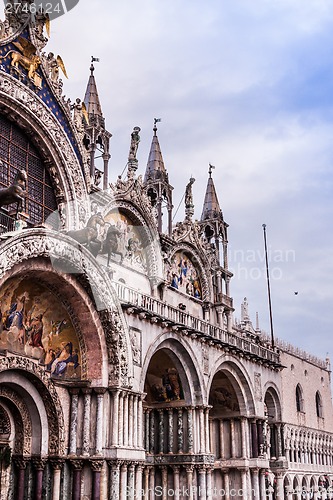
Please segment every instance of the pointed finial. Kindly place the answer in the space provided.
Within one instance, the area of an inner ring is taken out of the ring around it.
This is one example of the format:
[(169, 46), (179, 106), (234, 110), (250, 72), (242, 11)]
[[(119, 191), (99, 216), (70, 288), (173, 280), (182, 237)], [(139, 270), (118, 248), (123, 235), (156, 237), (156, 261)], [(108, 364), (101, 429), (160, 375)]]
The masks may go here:
[(161, 118), (154, 118), (154, 129), (153, 127), (154, 134), (156, 137), (157, 128), (156, 124), (160, 122), (161, 122)]
[(212, 175), (212, 170), (216, 168), (216, 167), (212, 165), (209, 163), (209, 176), (211, 179)]

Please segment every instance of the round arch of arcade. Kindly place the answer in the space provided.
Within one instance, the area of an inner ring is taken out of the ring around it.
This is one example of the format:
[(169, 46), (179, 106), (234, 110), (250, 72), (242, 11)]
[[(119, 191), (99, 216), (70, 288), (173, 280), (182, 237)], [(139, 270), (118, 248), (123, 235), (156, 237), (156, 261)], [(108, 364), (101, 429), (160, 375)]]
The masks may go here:
[(118, 300), (109, 278), (90, 253), (75, 242), (71, 238), (56, 232), (32, 229), (7, 240), (3, 246), (0, 265), (0, 287), (8, 280), (17, 276), (36, 277), (50, 289), (65, 305), (73, 322), (82, 353), (83, 378), (88, 379), (101, 386), (117, 384), (121, 384), (125, 387), (130, 385), (133, 372), (132, 352), (128, 329)]
[(254, 397), (249, 376), (246, 371), (245, 367), (237, 360), (231, 356), (227, 356), (223, 355), (223, 359), (219, 358), (212, 369), (208, 385), (209, 389), (209, 393), (211, 393), (214, 379), (219, 373), (223, 373), (228, 380), (237, 398), (237, 404), (239, 407), (239, 411), (241, 415), (246, 415), (250, 416), (256, 414), (256, 410)]
[[(189, 344), (182, 338), (178, 335), (172, 332), (165, 332), (159, 336), (149, 348), (144, 361), (140, 383), (140, 390), (144, 392), (152, 360), (162, 352), (165, 353), (164, 362), (169, 362), (171, 366), (159, 366), (159, 369), (165, 373), (167, 369), (171, 368), (176, 370), (179, 375), (184, 403), (187, 405), (200, 405), (205, 404), (205, 386), (202, 372), (196, 355)], [(164, 377), (161, 374), (161, 379)]]
[[(208, 451), (209, 443), (203, 436), (205, 435), (203, 426), (207, 423), (209, 410), (207, 406), (203, 404), (204, 383), (196, 355), (184, 339), (180, 339), (174, 332), (166, 332), (157, 338), (153, 345), (149, 348), (144, 361), (140, 383), (140, 390), (147, 394), (143, 405), (144, 417), (144, 447), (148, 453), (196, 453)], [(197, 432), (200, 428), (200, 438)]]
[(66, 218), (66, 226), (74, 229), (79, 227), (79, 204), (87, 205), (87, 190), (81, 166), (73, 148), (66, 134), (50, 110), (34, 92), (15, 78), (7, 74), (0, 73), (0, 105), (1, 113), (6, 115), (33, 139), (51, 177), (58, 203), (67, 203)]

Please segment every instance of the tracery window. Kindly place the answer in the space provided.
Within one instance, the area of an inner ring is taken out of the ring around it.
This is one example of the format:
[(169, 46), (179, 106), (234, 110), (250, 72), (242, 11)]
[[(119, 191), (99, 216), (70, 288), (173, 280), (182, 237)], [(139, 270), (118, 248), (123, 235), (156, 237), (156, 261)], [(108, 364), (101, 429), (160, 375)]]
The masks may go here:
[(322, 399), (320, 394), (319, 391), (317, 391), (315, 396), (316, 410), (317, 417), (322, 418), (323, 416)]
[(297, 412), (304, 412), (304, 408), (303, 395), (302, 390), (300, 385), (298, 384), (296, 388), (296, 406)]
[(37, 224), (45, 221), (51, 213), (57, 209), (57, 205), (50, 176), (38, 152), (31, 142), (28, 137), (19, 127), (3, 116), (0, 116), (0, 189), (7, 187), (12, 183), (19, 169), (25, 169), (28, 175), (27, 186), (27, 195), (23, 204), (23, 209), (29, 216), (29, 223)]

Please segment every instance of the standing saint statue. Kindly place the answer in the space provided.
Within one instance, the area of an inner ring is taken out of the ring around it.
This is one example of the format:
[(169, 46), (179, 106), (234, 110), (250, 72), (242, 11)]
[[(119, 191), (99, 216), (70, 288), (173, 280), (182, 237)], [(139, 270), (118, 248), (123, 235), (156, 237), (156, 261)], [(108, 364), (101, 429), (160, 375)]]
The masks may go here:
[(191, 177), (188, 184), (187, 183), (185, 194), (185, 206), (186, 208), (190, 208), (194, 206), (193, 204), (193, 200), (192, 185), (194, 184), (195, 180), (193, 177)]
[(141, 127), (134, 127), (133, 131), (131, 135), (131, 142), (129, 154), (129, 161), (132, 160), (136, 160), (136, 156), (138, 148), (139, 143), (140, 141), (140, 137), (139, 133), (141, 129), (139, 128)]

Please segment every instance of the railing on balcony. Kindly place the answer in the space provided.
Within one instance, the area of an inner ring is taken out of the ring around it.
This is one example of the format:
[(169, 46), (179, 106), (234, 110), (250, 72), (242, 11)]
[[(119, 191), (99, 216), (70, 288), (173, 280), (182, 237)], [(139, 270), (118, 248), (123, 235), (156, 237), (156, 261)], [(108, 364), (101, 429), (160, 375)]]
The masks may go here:
[(279, 354), (255, 341), (244, 338), (232, 333), (201, 319), (157, 299), (122, 284), (117, 281), (114, 285), (121, 303), (136, 307), (140, 310), (146, 311), (154, 316), (160, 317), (163, 321), (182, 326), (186, 329), (197, 332), (211, 337), (222, 343), (227, 347), (229, 346), (232, 350), (237, 350), (255, 357), (263, 359), (274, 364), (280, 365)]

